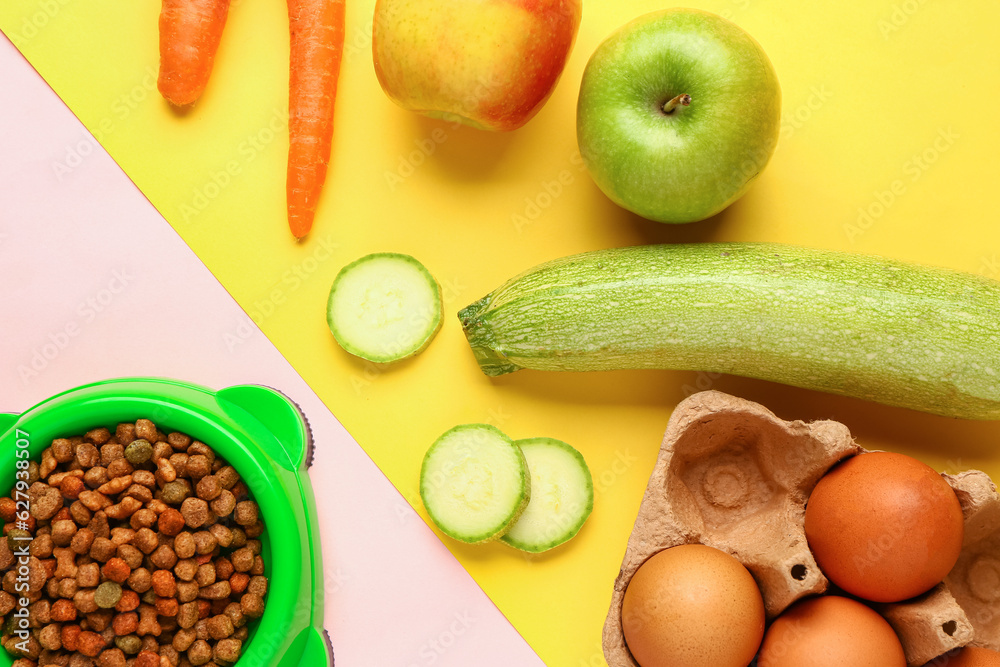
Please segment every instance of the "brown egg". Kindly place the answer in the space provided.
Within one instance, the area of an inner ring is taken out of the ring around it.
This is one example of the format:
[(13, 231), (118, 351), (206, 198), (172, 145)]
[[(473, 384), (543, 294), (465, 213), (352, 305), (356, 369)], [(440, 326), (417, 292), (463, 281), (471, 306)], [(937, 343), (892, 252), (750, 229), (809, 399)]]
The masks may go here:
[(923, 463), (905, 455), (886, 452), (872, 452), (858, 455), (840, 464), (821, 479), (809, 498), (805, 515), (805, 533), (816, 560), (824, 574), (843, 590), (862, 598), (878, 602), (896, 602), (922, 594), (940, 582), (957, 562), (963, 542), (964, 524), (961, 507), (953, 490), (938, 473)]
[(1000, 667), (1000, 653), (983, 648), (968, 647), (955, 652), (947, 654), (928, 663), (925, 667)]
[(773, 622), (764, 638), (757, 667), (906, 667), (906, 660), (901, 643), (889, 624), (877, 613), (863, 604), (851, 599), (835, 596), (825, 596), (805, 600), (793, 605)]
[(746, 568), (731, 556), (719, 550), (701, 545), (684, 545), (659, 551), (640, 566), (629, 583), (623, 599), (622, 619), (624, 635), (630, 652), (641, 667), (748, 667), (758, 649), (764, 632), (764, 605), (758, 586)]

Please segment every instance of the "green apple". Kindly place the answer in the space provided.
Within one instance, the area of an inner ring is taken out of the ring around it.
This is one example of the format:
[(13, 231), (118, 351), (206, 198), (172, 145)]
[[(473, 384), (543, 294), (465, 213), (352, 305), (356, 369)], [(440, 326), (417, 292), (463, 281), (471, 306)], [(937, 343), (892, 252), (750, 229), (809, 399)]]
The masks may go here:
[(519, 128), (534, 116), (550, 95), (562, 71), (576, 36), (582, 13), (581, 0), (377, 0), (373, 28), (373, 55), (376, 75), (387, 96), (402, 107), (428, 116), (455, 119), (477, 128), (504, 131)]
[(743, 195), (767, 164), (776, 145), (780, 127), (780, 89), (774, 69), (760, 45), (742, 29), (718, 15), (691, 9), (673, 9), (644, 15), (619, 29), (597, 48), (585, 70), (578, 103), (577, 130), (581, 155), (595, 182), (608, 197), (626, 209), (652, 220), (674, 223), (694, 222), (718, 213)]

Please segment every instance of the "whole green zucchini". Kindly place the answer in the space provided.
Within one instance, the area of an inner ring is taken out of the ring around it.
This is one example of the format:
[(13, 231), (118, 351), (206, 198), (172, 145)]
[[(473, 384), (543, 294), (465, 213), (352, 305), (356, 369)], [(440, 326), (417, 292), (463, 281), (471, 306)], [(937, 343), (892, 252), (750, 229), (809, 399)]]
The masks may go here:
[(711, 371), (752, 377), (950, 416), (978, 419), (1000, 419), (1000, 283), (978, 276), (873, 257), (765, 243), (704, 244), (641, 246), (591, 252), (552, 261), (523, 273), (458, 313), (465, 333), (483, 373), (494, 376), (522, 369), (583, 371), (640, 368)]

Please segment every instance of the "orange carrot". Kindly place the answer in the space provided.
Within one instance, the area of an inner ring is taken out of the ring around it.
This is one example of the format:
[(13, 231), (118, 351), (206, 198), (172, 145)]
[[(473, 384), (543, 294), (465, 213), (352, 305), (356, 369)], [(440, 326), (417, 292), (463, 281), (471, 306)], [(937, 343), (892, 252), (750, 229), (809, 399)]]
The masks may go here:
[(293, 234), (301, 240), (312, 227), (318, 198), (324, 182), (332, 144), (334, 104), (345, 36), (345, 0), (288, 0), (290, 27), (290, 48), (289, 147), (287, 182), (287, 202), (289, 226)]
[(160, 66), (158, 86), (162, 96), (175, 105), (184, 106), (192, 103), (200, 97), (210, 76), (223, 28), (227, 18), (230, 0), (163, 0), (159, 21), (160, 41)]

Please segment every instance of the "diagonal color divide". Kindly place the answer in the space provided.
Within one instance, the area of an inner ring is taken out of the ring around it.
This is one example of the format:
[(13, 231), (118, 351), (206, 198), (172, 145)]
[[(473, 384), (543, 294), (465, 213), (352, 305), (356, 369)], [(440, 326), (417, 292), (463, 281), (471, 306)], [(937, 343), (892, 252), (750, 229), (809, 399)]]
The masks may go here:
[[(688, 393), (711, 386), (766, 404), (784, 418), (833, 418), (845, 422), (867, 447), (911, 451), (942, 469), (977, 467), (1000, 474), (990, 443), (999, 435), (996, 426), (927, 418), (852, 401), (702, 373), (517, 374), (489, 381), (476, 369), (454, 314), (519, 272), (547, 259), (598, 248), (651, 242), (774, 241), (866, 252), (980, 272), (1000, 253), (1000, 234), (990, 195), (999, 176), (1000, 135), (992, 130), (1000, 93), (982, 73), (1000, 71), (990, 29), (1000, 18), (1000, 5), (973, 0), (956, 9), (946, 3), (852, 0), (834, 5), (783, 0), (700, 0), (694, 5), (728, 16), (755, 36), (773, 61), (784, 93), (782, 133), (774, 159), (747, 196), (714, 220), (679, 228), (646, 223), (615, 208), (594, 187), (576, 155), (574, 112), (580, 77), (589, 54), (614, 27), (662, 5), (644, 0), (587, 4), (574, 52), (553, 97), (537, 117), (516, 133), (493, 135), (417, 118), (388, 102), (373, 73), (370, 39), (374, 0), (348, 2), (347, 42), (338, 98), (333, 157), (314, 232), (305, 243), (293, 244), (285, 226), (284, 180), (287, 106), (287, 20), (282, 2), (234, 2), (207, 94), (187, 115), (173, 113), (155, 92), (157, 3), (123, 3), (112, 13), (83, 0), (3, 0), (0, 27), (249, 316), (220, 322), (218, 313), (198, 313), (185, 322), (216, 355), (195, 370), (211, 379), (218, 365), (251, 365), (261, 344), (252, 319), (399, 490), (402, 528), (418, 524), (406, 501), (423, 516), (416, 490), (421, 457), (433, 440), (453, 425), (469, 422), (495, 423), (514, 438), (551, 435), (571, 443), (585, 455), (596, 482), (595, 512), (575, 540), (549, 554), (527, 558), (500, 545), (471, 547), (443, 541), (547, 665), (602, 665), (600, 635), (613, 583), (671, 408)], [(443, 285), (445, 326), (430, 347), (416, 358), (388, 369), (360, 362), (339, 350), (326, 329), (323, 308), (330, 285), (340, 267), (370, 251), (406, 252), (422, 261)], [(74, 198), (116, 208), (90, 179), (88, 167), (100, 152), (89, 135), (80, 130), (60, 140), (35, 173)], [(83, 354), (85, 336), (124, 336), (95, 316), (62, 359), (77, 372), (98, 373), (108, 353)], [(69, 306), (107, 287), (111, 270), (63, 290)], [(456, 618), (412, 644), (410, 664), (427, 664), (439, 654), (419, 655), (422, 643), (463, 624)], [(66, 316), (47, 309), (35, 315), (42, 336), (27, 352), (66, 322)], [(380, 609), (393, 599), (384, 589), (372, 594), (365, 609)], [(948, 102), (927, 107), (928, 81)], [(38, 215), (43, 202), (16, 212), (24, 220)], [(37, 231), (38, 241), (66, 243)], [(941, 132), (955, 139), (944, 151)]]

